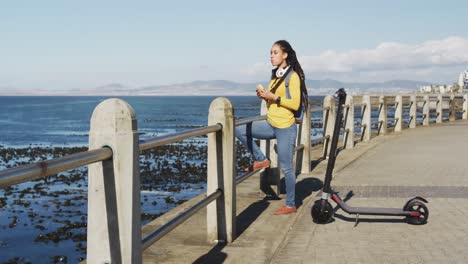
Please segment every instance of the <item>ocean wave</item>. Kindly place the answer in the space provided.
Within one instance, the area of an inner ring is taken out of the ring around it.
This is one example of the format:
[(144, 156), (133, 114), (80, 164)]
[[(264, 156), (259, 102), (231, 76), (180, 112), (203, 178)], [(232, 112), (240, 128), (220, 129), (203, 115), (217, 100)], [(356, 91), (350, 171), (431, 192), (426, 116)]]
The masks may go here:
[(0, 120), (0, 125), (4, 124), (7, 125), (29, 125), (29, 123), (25, 122), (16, 121), (10, 120)]
[(44, 133), (43, 134), (43, 135), (56, 136), (89, 136), (89, 132), (87, 131), (65, 131), (58, 130), (54, 131), (48, 131)]
[(57, 148), (55, 147), (64, 148), (87, 147), (89, 146), (88, 142), (79, 143), (81, 142), (66, 143), (60, 144), (56, 142), (52, 142), (32, 143), (16, 143), (1, 142), (0, 140), (0, 148), (20, 149), (35, 148), (37, 147), (42, 148)]

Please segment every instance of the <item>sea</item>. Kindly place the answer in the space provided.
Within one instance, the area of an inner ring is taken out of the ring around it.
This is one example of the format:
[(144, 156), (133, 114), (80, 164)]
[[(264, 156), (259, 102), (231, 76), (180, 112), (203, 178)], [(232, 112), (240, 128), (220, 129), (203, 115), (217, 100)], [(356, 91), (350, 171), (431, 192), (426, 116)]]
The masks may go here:
[[(88, 146), (88, 141), (90, 120), (94, 109), (98, 104), (109, 97), (16, 96), (0, 97), (0, 145), (8, 147), (46, 146), (51, 147)], [(194, 128), (206, 126), (209, 106), (216, 97), (212, 96), (124, 96), (119, 98), (130, 104), (136, 112), (140, 140)], [(240, 96), (228, 97), (233, 105), (236, 119), (260, 115), (260, 105), (258, 97)], [(321, 108), (323, 96), (311, 97), (313, 108)], [(320, 120), (322, 113), (313, 113), (313, 119)], [(316, 137), (320, 137), (317, 132), (312, 132)]]

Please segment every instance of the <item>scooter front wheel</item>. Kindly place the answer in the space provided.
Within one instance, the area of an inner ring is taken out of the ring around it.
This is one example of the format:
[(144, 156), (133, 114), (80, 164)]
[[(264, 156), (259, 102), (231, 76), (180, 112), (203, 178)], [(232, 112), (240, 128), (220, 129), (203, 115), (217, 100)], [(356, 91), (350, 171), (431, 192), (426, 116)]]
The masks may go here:
[(328, 201), (324, 201), (320, 199), (315, 201), (313, 206), (311, 210), (311, 214), (314, 221), (315, 222), (319, 224), (324, 224), (328, 223), (331, 219), (333, 215), (333, 208), (332, 206)]

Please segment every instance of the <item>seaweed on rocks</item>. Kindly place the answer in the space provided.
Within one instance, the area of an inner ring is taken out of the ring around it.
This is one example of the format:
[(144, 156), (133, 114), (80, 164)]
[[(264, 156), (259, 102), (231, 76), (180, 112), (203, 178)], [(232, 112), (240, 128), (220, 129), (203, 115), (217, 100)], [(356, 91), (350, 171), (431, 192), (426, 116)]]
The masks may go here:
[(36, 237), (35, 242), (47, 242), (52, 241), (50, 242), (58, 243), (62, 240), (68, 240), (70, 239), (76, 242), (79, 241), (81, 242), (86, 240), (86, 236), (83, 236), (82, 232), (77, 234), (72, 232), (75, 229), (87, 228), (87, 223), (83, 222), (68, 222), (66, 225), (59, 228), (55, 231), (44, 234), (41, 234)]
[(4, 207), (7, 203), (7, 198), (0, 198), (0, 209)]
[[(0, 222), (0, 229), (12, 232), (19, 231), (30, 234), (30, 243), (21, 246), (31, 248), (50, 243), (60, 245), (65, 241), (73, 243), (74, 247), (67, 251), (66, 258), (60, 258), (66, 255), (61, 251), (50, 251), (50, 261), (62, 260), (58, 263), (74, 262), (86, 254), (87, 195), (88, 177), (87, 167), (83, 166), (42, 179), (5, 188), (0, 190), (0, 207), (6, 215), (7, 222)], [(148, 223), (171, 209), (204, 191), (206, 187), (207, 165), (207, 147), (205, 141), (196, 142), (192, 141), (165, 145), (142, 152), (140, 156), (140, 176), (142, 196), (141, 202), (142, 206), (141, 216), (142, 224)], [(87, 147), (30, 147), (28, 148), (0, 148), (0, 167), (9, 168), (64, 156), (89, 150)], [(250, 157), (241, 145), (236, 145), (237, 160), (236, 164), (238, 171), (250, 163)], [(0, 256), (0, 262), (10, 261)], [(8, 250), (15, 250), (21, 254), (21, 249), (12, 248)], [(18, 256), (17, 260), (22, 262), (22, 258)]]

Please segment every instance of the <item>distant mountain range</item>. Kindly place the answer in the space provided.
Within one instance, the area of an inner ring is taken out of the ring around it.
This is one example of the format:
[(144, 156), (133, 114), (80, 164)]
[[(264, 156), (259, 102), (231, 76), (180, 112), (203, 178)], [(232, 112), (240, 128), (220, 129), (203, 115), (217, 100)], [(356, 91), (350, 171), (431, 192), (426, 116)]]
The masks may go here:
[[(257, 83), (240, 83), (224, 80), (212, 80), (210, 81), (196, 81), (185, 83), (166, 85), (157, 85), (133, 88), (117, 83), (107, 85), (89, 89), (57, 90), (46, 90), (36, 89), (32, 90), (10, 89), (1, 89), (0, 95), (42, 95), (93, 96), (101, 95), (112, 96), (147, 96), (185, 96), (190, 95), (194, 96), (209, 95), (231, 96), (240, 95), (254, 95)], [(333, 93), (338, 88), (345, 87), (351, 93), (388, 93), (411, 92), (417, 91), (419, 86), (432, 84), (428, 82), (405, 80), (394, 80), (382, 82), (345, 82), (329, 79), (323, 80), (306, 80), (306, 84), (310, 95), (324, 95)], [(261, 83), (266, 87), (268, 83)]]

